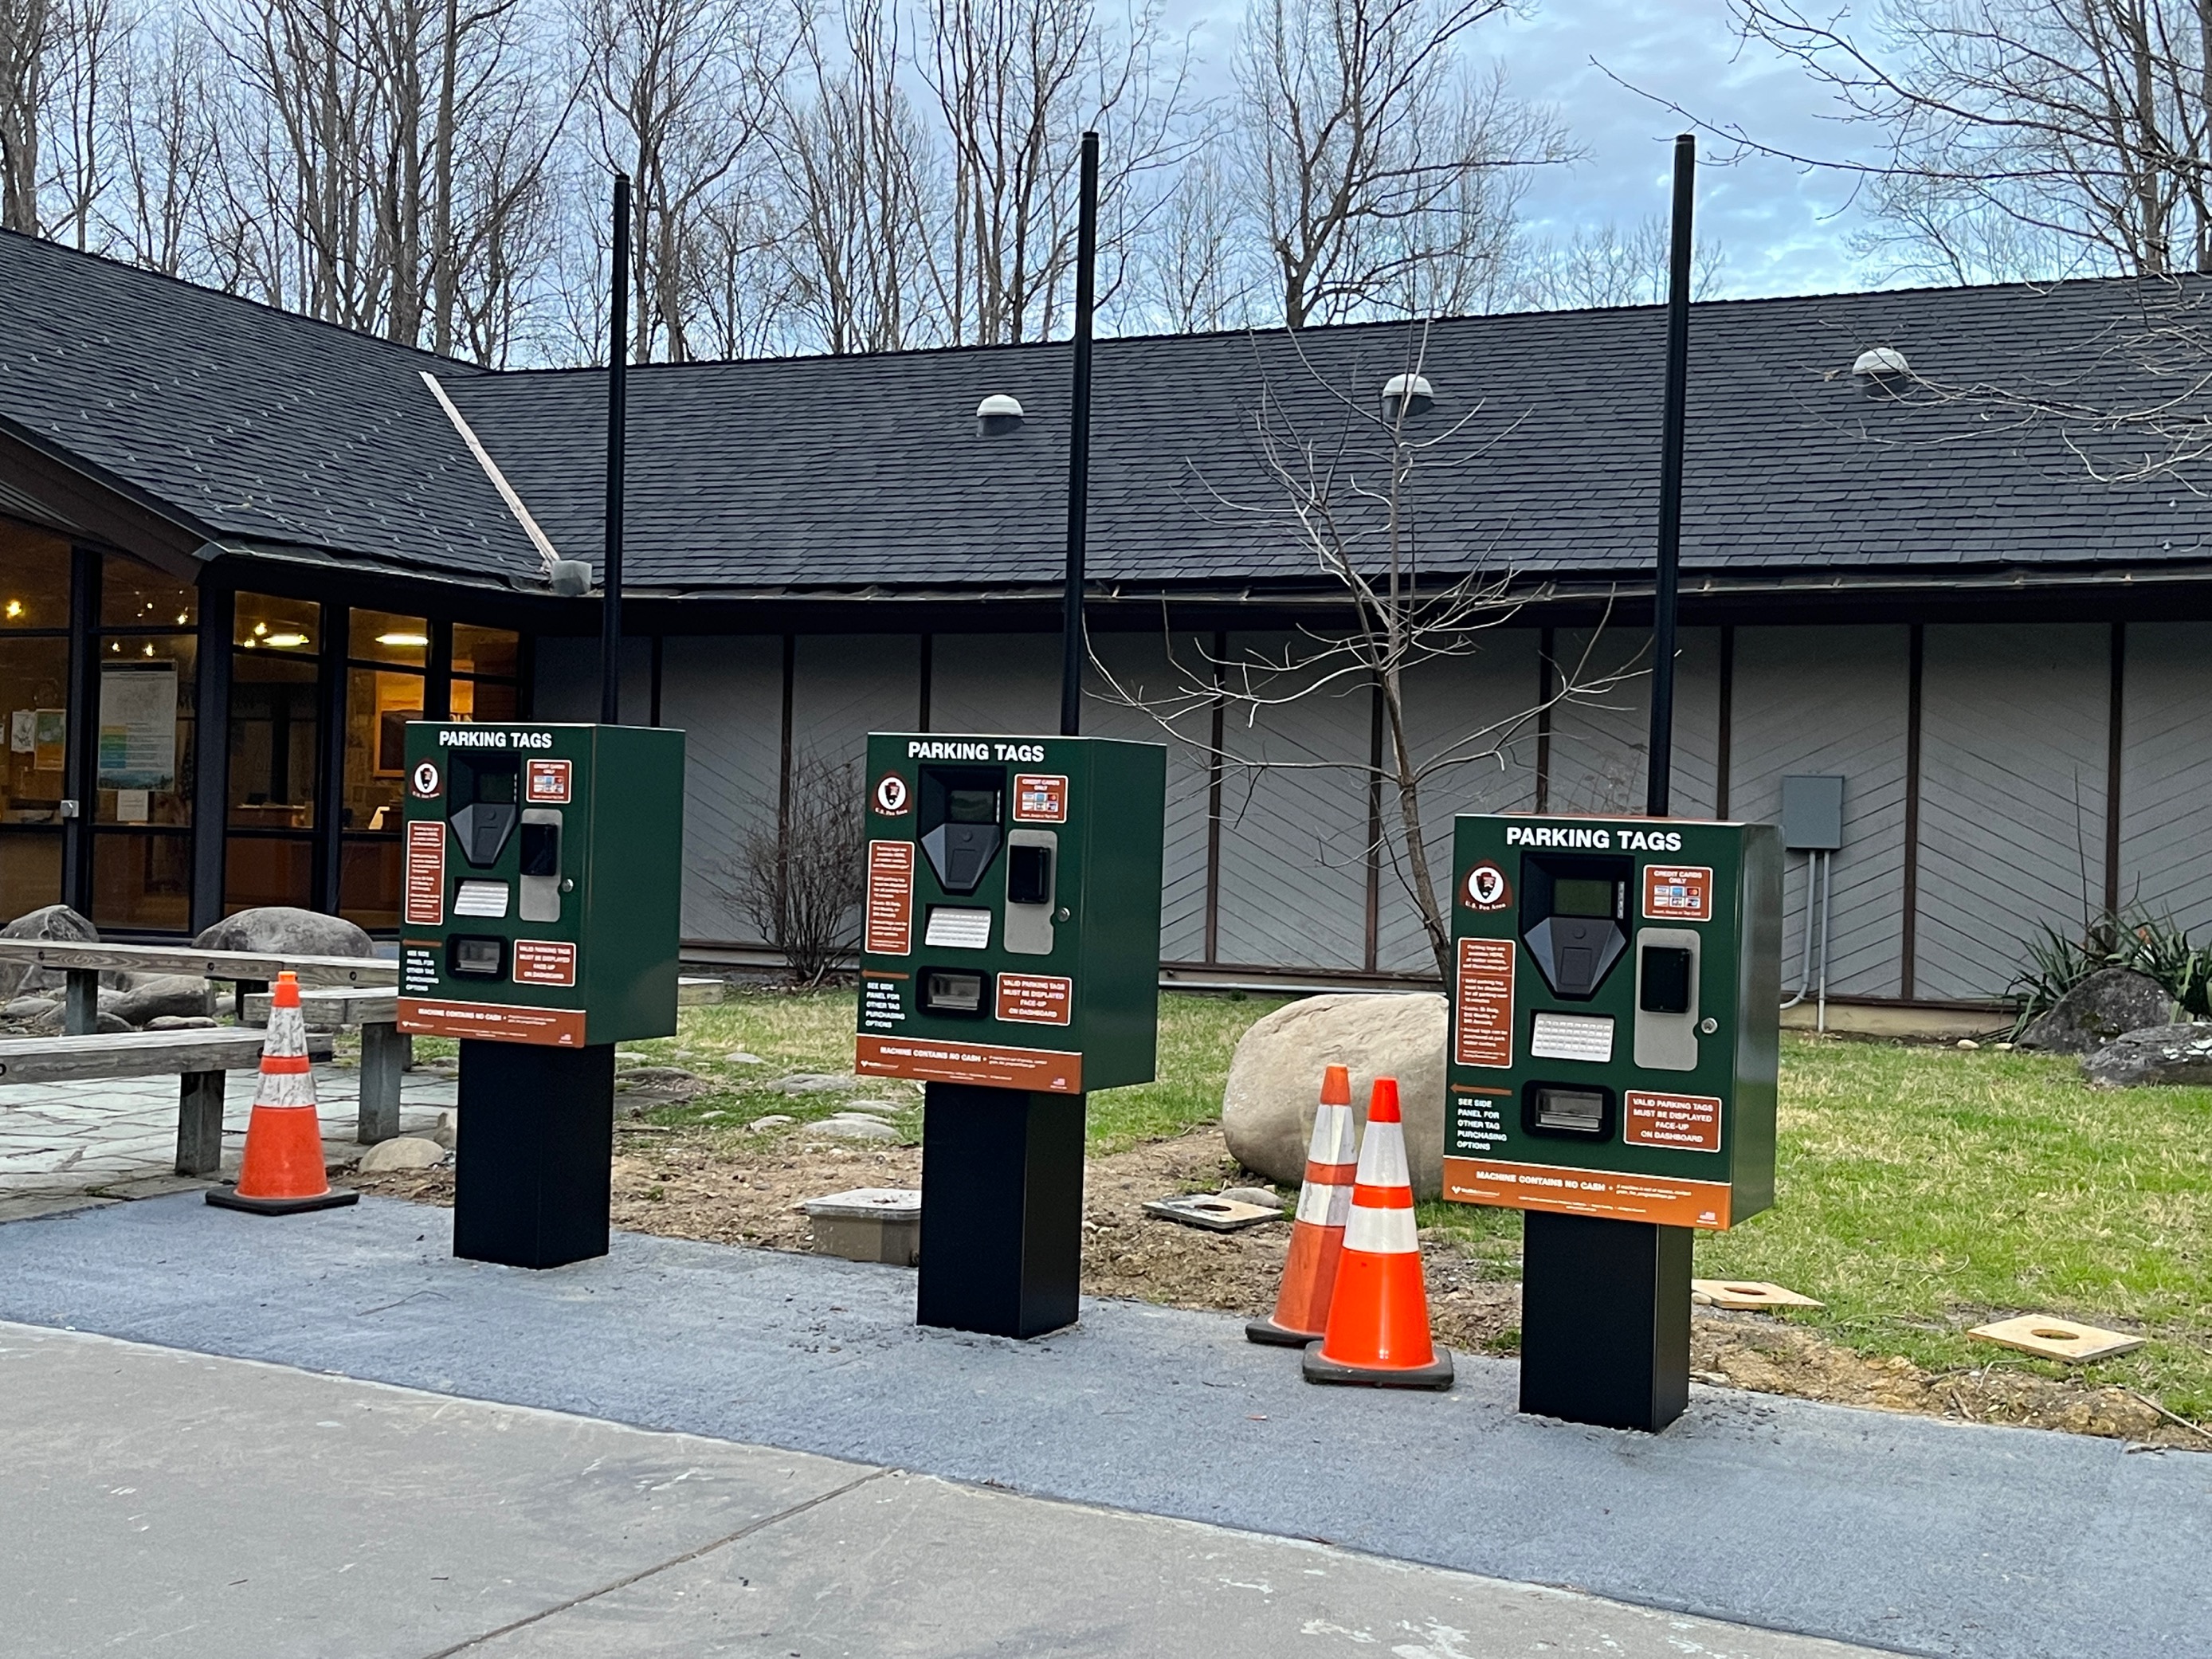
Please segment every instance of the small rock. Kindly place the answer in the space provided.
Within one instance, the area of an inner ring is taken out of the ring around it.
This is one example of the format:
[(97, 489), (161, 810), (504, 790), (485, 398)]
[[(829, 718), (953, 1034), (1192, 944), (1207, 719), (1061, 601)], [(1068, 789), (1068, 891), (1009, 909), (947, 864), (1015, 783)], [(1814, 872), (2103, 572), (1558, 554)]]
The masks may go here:
[(2084, 1056), (2081, 1062), (2087, 1081), (2106, 1086), (2212, 1084), (2212, 1024), (2194, 1023), (2160, 1026), (2132, 1031)]
[(858, 1088), (860, 1081), (857, 1076), (850, 1074), (827, 1074), (799, 1073), (787, 1075), (773, 1083), (770, 1087), (786, 1095), (798, 1097), (842, 1092)]
[(361, 1159), (358, 1168), (362, 1173), (416, 1170), (435, 1167), (444, 1161), (447, 1150), (434, 1139), (426, 1137), (406, 1135), (386, 1139), (369, 1148)]
[(763, 1058), (749, 1052), (739, 1050), (728, 1053), (723, 1057), (726, 1063), (748, 1066), (765, 1064)]
[(1978, 1050), (1980, 1045), (1976, 1040), (1963, 1038), (1957, 1041), (1955, 1046), (1959, 1050), (1972, 1051)]
[(855, 1113), (889, 1115), (898, 1115), (910, 1109), (906, 1103), (885, 1100), (870, 1099), (850, 1102), (844, 1110), (847, 1114)]
[(2133, 969), (2111, 966), (2087, 975), (2063, 994), (2050, 1010), (2030, 1024), (2018, 1039), (2021, 1048), (2087, 1054), (2130, 1032), (2164, 1025), (2175, 1017), (2172, 999), (2158, 981)]
[(818, 1136), (836, 1139), (896, 1142), (900, 1137), (895, 1127), (878, 1118), (863, 1115), (839, 1114), (810, 1125), (810, 1133)]
[(447, 1111), (440, 1113), (435, 1125), (428, 1137), (440, 1146), (450, 1150), (456, 1145), (457, 1127), (453, 1112)]
[(2008, 1042), (1998, 1042), (1991, 1045), (1993, 1052), (2005, 1053), (2013, 1052), (2015, 1047), (2014, 1043)]
[(119, 1034), (130, 1032), (137, 1029), (127, 1021), (104, 1008), (98, 1013), (95, 1028), (96, 1032), (102, 1034)]
[(1251, 1186), (1234, 1186), (1223, 1189), (1219, 1195), (1225, 1200), (1280, 1210), (1284, 1206), (1282, 1196), (1273, 1189)]
[(797, 1120), (787, 1115), (769, 1115), (751, 1121), (746, 1127), (749, 1132), (763, 1132), (791, 1125)]
[(210, 1016), (158, 1015), (148, 1019), (143, 1029), (150, 1030), (167, 1030), (216, 1028), (219, 1021)]
[(118, 994), (111, 1005), (103, 997), (103, 1006), (132, 1025), (147, 1026), (155, 1018), (164, 1017), (211, 1017), (215, 1012), (215, 990), (206, 979), (194, 975), (155, 975)]
[(57, 1012), (61, 1006), (57, 1000), (27, 995), (14, 998), (0, 1007), (0, 1017), (12, 1022), (30, 1022)]

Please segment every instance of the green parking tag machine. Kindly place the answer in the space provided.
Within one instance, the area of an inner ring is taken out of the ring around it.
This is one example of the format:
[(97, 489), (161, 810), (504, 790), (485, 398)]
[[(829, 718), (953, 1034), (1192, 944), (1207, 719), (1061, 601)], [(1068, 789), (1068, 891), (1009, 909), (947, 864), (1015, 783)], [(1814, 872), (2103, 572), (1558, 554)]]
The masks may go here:
[(1687, 1399), (1691, 1245), (1696, 1231), (1725, 1230), (1773, 1203), (1778, 1034), (1781, 850), (1772, 825), (1671, 819), (1463, 814), (1456, 819), (1443, 1198), (1524, 1211), (1522, 1409), (1581, 1422), (1657, 1430), (1680, 1414)]
[(1077, 1317), (1085, 1097), (1091, 1091), (1151, 1081), (1155, 1074), (1165, 754), (1160, 745), (1101, 738), (876, 734), (868, 740), (866, 882), (855, 1067), (860, 1075), (919, 1080), (926, 1095), (918, 1321), (925, 1324), (1025, 1338), (1070, 1324)]
[(527, 1267), (550, 1267), (606, 1253), (609, 1227), (614, 1043), (675, 1032), (684, 740), (679, 731), (584, 724), (420, 722), (406, 726), (398, 1021), (400, 1030), (460, 1040), (454, 1249), (459, 1256)]

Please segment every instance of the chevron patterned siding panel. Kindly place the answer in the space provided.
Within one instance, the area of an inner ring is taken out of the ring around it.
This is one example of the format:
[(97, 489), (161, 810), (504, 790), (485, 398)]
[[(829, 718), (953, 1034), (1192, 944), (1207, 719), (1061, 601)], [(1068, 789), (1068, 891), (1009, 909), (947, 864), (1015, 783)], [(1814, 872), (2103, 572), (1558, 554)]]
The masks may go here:
[[(1745, 822), (1779, 822), (1782, 779), (1790, 775), (1835, 775), (1845, 777), (1844, 847), (1834, 854), (1829, 989), (1838, 994), (1895, 996), (1900, 985), (1909, 632), (1904, 626), (1739, 627), (1735, 637), (1729, 815)], [(1785, 856), (1784, 969), (1784, 987), (1794, 989), (1802, 970), (1808, 860), (1801, 853)]]
[[(1366, 790), (1362, 768), (1369, 753), (1371, 705), (1364, 684), (1322, 690), (1256, 713), (1231, 705), (1223, 746), (1233, 762), (1224, 769), (1221, 881), (1218, 899), (1218, 956), (1224, 963), (1358, 969), (1364, 961)], [(1231, 635), (1231, 658), (1257, 651), (1274, 660), (1310, 647), (1297, 635)]]
[(773, 822), (777, 800), (781, 726), (781, 639), (769, 636), (669, 636), (663, 646), (662, 722), (686, 732), (684, 872), (681, 927), (684, 938), (757, 943), (761, 931), (723, 897), (724, 869), (744, 835), (757, 823)]
[[(564, 722), (597, 721), (601, 713), (600, 641), (595, 636), (542, 636), (536, 641), (532, 710), (535, 719)], [(619, 694), (623, 722), (632, 725), (647, 725), (651, 708), (650, 640), (629, 637), (622, 642)]]
[[(1118, 698), (1095, 667), (1087, 676), (1082, 722), (1085, 734), (1162, 744), (1167, 755), (1161, 957), (1167, 962), (1197, 962), (1204, 956), (1207, 837), (1209, 706), (1188, 695), (1210, 684), (1209, 652), (1212, 636), (1099, 634), (1091, 641), (1121, 694)], [(1188, 713), (1176, 720), (1172, 735), (1147, 708), (1169, 712), (1188, 702)]]
[[(1558, 629), (1553, 647), (1559, 684), (1584, 688), (1559, 702), (1553, 709), (1547, 805), (1550, 811), (1641, 813), (1646, 805), (1650, 686), (1650, 632), (1646, 629), (1609, 626), (1601, 630)], [(1670, 799), (1671, 811), (1683, 816), (1710, 816), (1715, 809), (1717, 747), (1718, 629), (1683, 629), (1678, 637)]]
[(1924, 634), (1917, 995), (1931, 999), (2001, 995), (2024, 957), (2024, 943), (2042, 922), (2074, 933), (2101, 902), (2109, 710), (2109, 629), (2100, 623), (2040, 625), (1929, 625)]
[(2138, 902), (2195, 931), (2212, 927), (2212, 829), (2207, 826), (2206, 808), (2212, 796), (2212, 623), (2130, 623), (2126, 634), (2119, 898), (2124, 905)]
[(1058, 634), (945, 635), (934, 637), (932, 659), (931, 729), (938, 732), (1016, 735), (1049, 734), (1058, 732), (1061, 672), (1061, 639)]

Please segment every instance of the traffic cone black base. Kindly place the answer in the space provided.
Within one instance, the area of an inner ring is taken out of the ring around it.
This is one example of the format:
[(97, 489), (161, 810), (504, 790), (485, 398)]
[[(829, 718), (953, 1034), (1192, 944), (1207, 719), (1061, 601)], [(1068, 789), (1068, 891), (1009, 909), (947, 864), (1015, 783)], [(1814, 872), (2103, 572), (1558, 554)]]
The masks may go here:
[(1302, 1368), (1305, 1381), (1314, 1383), (1353, 1385), (1396, 1389), (1449, 1389), (1454, 1383), (1454, 1370), (1449, 1351), (1438, 1348), (1434, 1363), (1420, 1367), (1380, 1370), (1337, 1364), (1321, 1357), (1322, 1342), (1316, 1340), (1306, 1345)]
[(210, 1188), (205, 1194), (206, 1202), (210, 1206), (263, 1215), (279, 1215), (350, 1206), (358, 1203), (360, 1194), (349, 1190), (332, 1188), (319, 1195), (300, 1198), (258, 1198), (240, 1196), (232, 1186)]
[(1292, 1329), (1279, 1324), (1270, 1317), (1250, 1321), (1245, 1328), (1246, 1337), (1253, 1343), (1270, 1346), (1303, 1347), (1316, 1340), (1311, 1333)]

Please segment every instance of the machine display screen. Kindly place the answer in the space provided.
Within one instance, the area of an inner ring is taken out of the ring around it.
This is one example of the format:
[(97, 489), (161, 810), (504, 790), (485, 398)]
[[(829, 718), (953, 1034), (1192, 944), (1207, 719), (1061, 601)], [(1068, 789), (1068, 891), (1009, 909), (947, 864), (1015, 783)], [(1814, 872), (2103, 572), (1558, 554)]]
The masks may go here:
[(1562, 878), (1555, 882), (1553, 893), (1552, 913), (1558, 915), (1595, 918), (1613, 917), (1615, 884), (1607, 879)]
[(947, 792), (946, 817), (949, 822), (966, 823), (998, 823), (1000, 817), (998, 792), (989, 789), (955, 788)]

